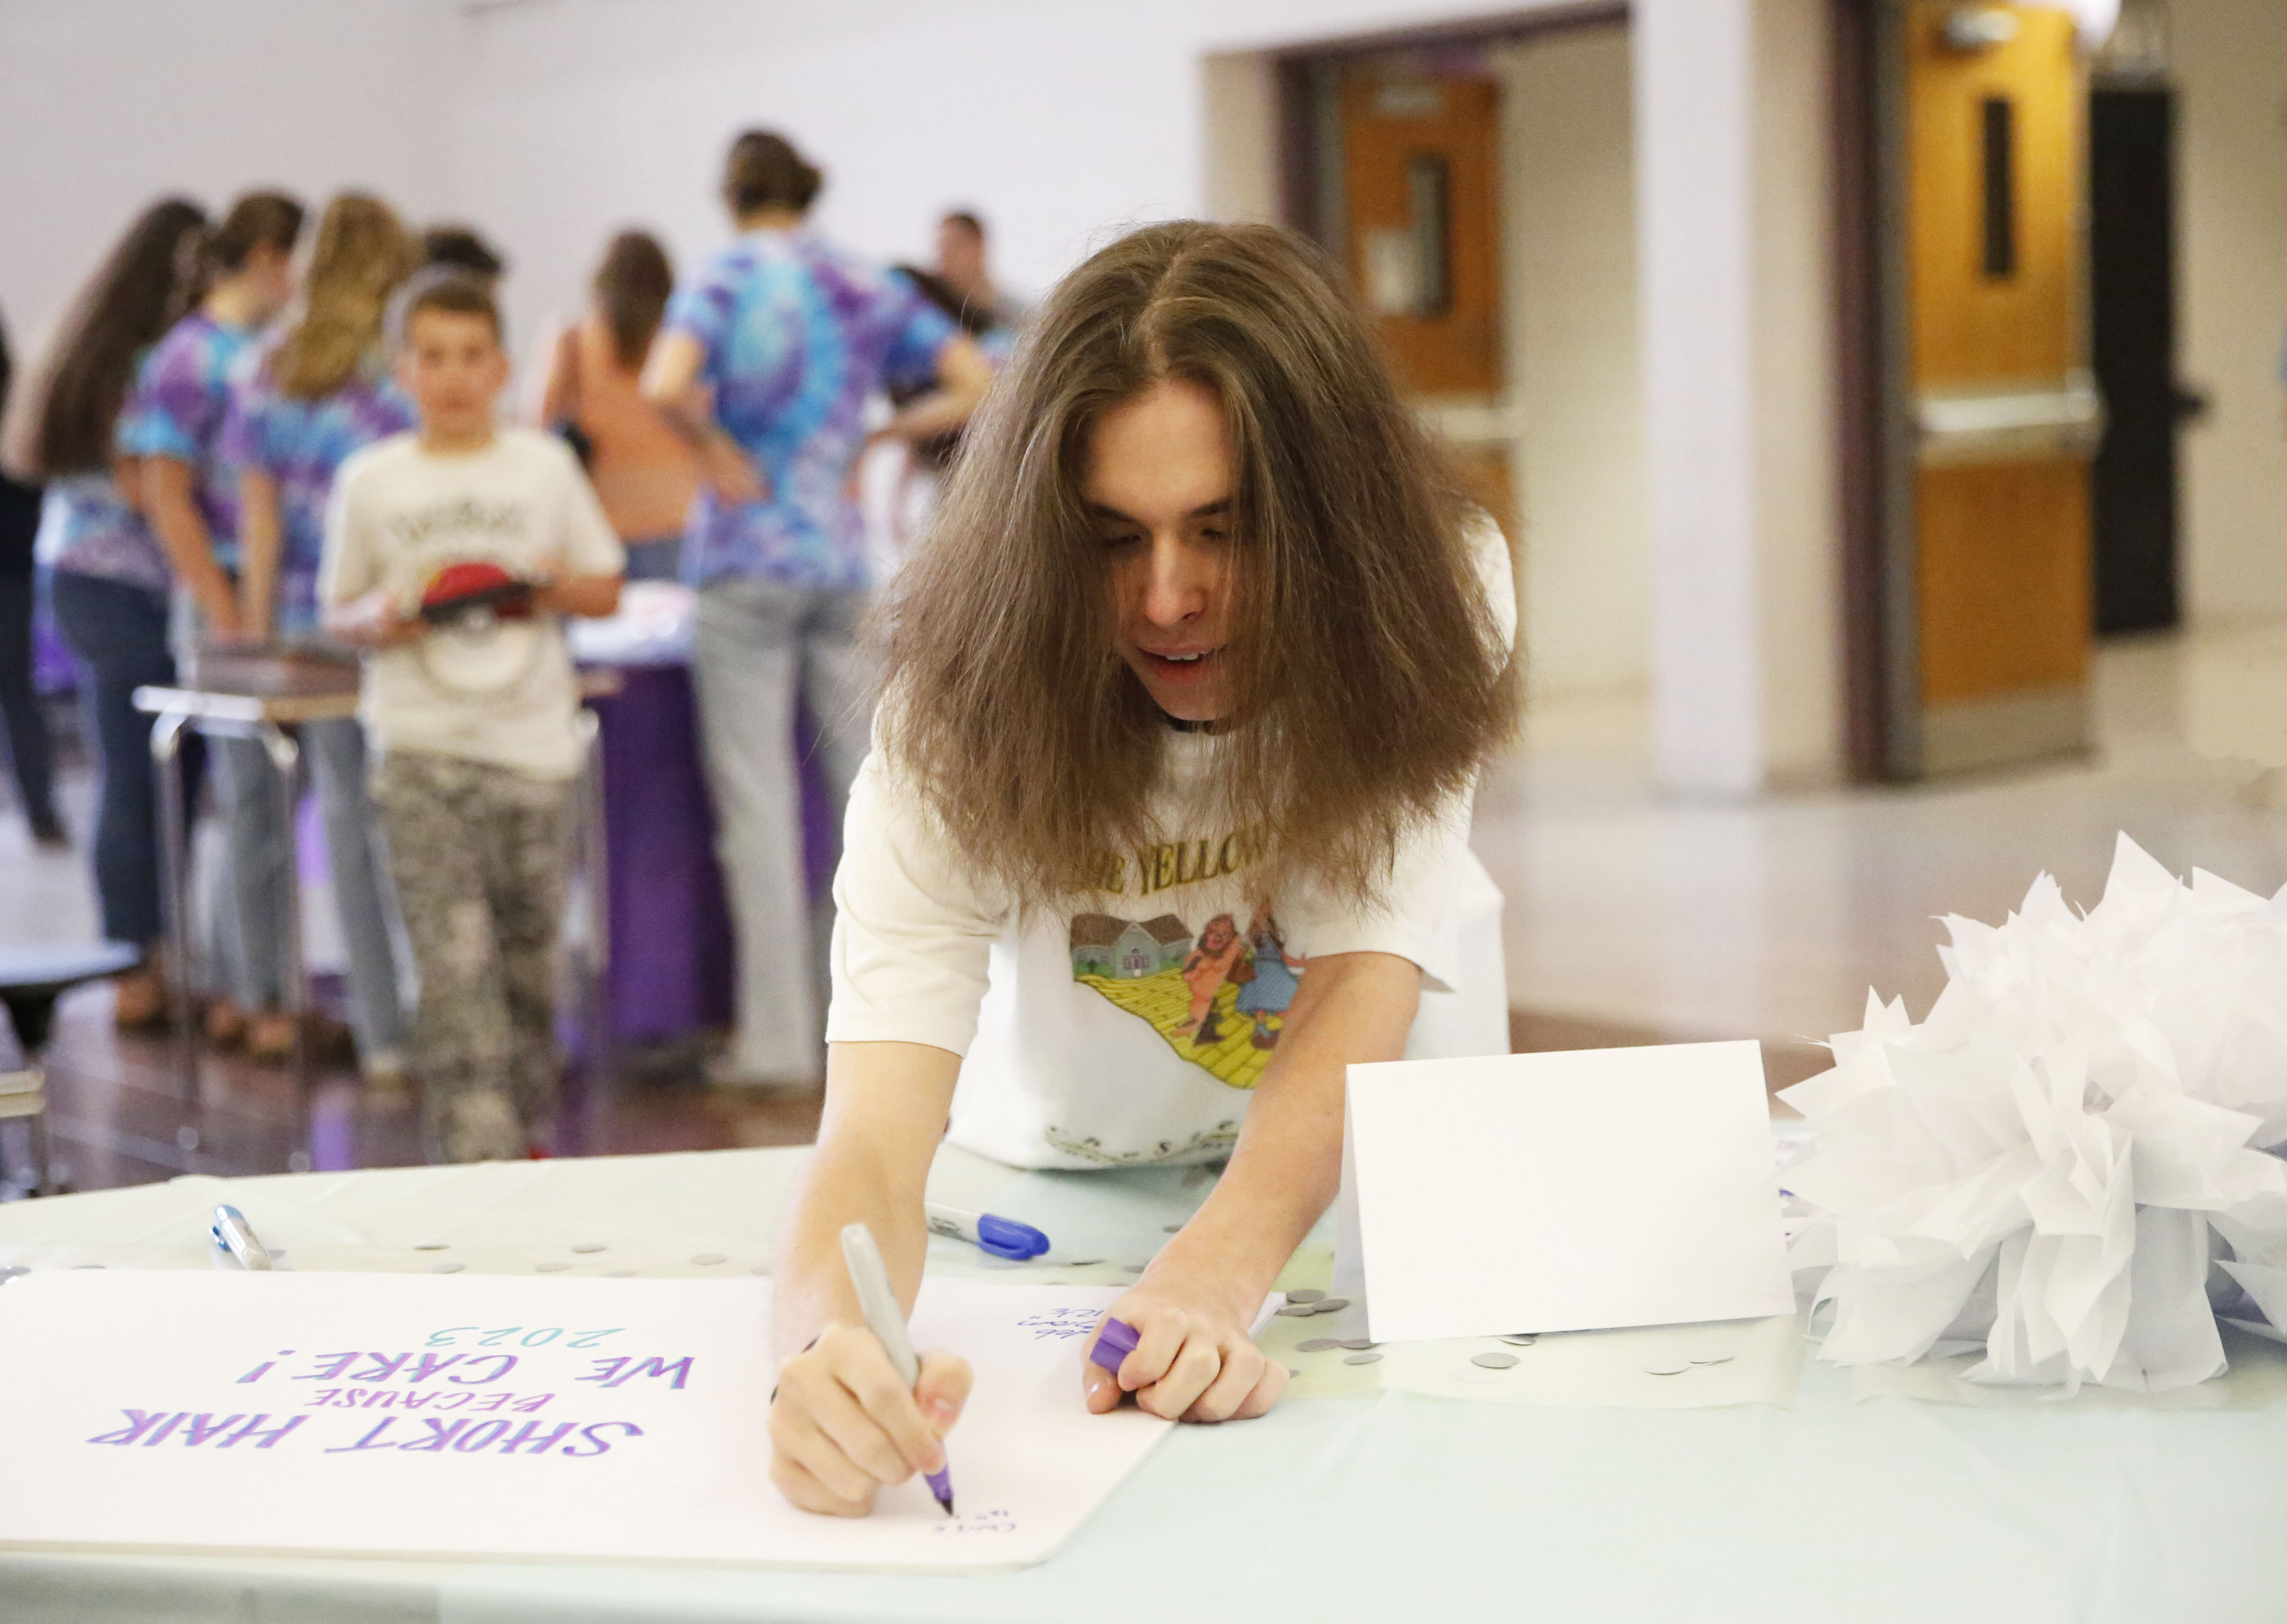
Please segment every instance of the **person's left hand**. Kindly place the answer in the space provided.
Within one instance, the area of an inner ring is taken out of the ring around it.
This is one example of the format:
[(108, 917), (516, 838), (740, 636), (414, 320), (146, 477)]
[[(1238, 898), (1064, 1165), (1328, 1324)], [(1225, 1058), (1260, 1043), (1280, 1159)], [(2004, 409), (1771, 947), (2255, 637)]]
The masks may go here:
[(1083, 1380), (1088, 1406), (1093, 1414), (1107, 1413), (1131, 1393), (1141, 1408), (1165, 1418), (1200, 1422), (1253, 1418), (1267, 1412), (1285, 1390), (1291, 1375), (1286, 1366), (1266, 1358), (1254, 1344), (1248, 1330), (1262, 1299), (1245, 1305), (1229, 1300), (1229, 1292), (1181, 1264), (1155, 1264), (1138, 1285), (1112, 1305), (1109, 1314), (1136, 1328), (1140, 1340), (1115, 1375), (1083, 1356)]

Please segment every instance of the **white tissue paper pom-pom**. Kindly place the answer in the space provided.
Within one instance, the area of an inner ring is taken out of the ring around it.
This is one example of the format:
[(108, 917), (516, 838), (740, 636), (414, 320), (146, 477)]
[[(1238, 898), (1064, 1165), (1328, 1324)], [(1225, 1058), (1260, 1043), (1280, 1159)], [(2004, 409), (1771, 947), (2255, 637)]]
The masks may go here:
[(1792, 1244), (1797, 1270), (1826, 1268), (1816, 1298), (1834, 1307), (1821, 1357), (1841, 1365), (1899, 1362), (1982, 1351), (1969, 1380), (2077, 1388), (2085, 1382), (2153, 1392), (2193, 1384), (2226, 1368), (2216, 1314), (2287, 1341), (2287, 1162), (2273, 1153), (2287, 1142), (2287, 887), (2268, 901), (2200, 870), (2183, 884), (2123, 834), (2101, 904), (2079, 916), (2045, 873), (2000, 927), (1949, 916), (1948, 985), (1922, 1024), (1871, 994), (1862, 1029), (1832, 1037), (1835, 1067), (1780, 1094), (1816, 1127), (1813, 1148), (1783, 1176), (1814, 1215)]

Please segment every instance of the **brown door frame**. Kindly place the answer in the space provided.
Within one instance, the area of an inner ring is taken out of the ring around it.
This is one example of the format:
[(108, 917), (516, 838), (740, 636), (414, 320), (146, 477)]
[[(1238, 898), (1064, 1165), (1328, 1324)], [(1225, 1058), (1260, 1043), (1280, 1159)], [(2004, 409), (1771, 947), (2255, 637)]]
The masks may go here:
[(1918, 566), (1914, 490), (1915, 449), (1906, 243), (1906, 123), (1903, 0), (1832, 0), (1834, 191), (1837, 292), (1838, 424), (1846, 709), (1846, 757), (1851, 778), (1859, 781), (1905, 781), (1919, 777), (1922, 760)]

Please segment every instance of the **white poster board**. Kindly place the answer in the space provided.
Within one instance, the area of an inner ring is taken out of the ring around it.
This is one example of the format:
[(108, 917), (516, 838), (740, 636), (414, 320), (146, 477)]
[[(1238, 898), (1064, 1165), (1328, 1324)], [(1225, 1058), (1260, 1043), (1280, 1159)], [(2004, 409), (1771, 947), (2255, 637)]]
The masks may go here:
[(1083, 1407), (1080, 1365), (1086, 1336), (1120, 1290), (954, 1282), (927, 1283), (912, 1323), (916, 1347), (958, 1351), (976, 1369), (973, 1399), (947, 1446), (958, 1517), (947, 1518), (918, 1478), (888, 1491), (862, 1521), (810, 1516), (789, 1508), (768, 1481), (769, 1281), (90, 1271), (36, 1273), (0, 1287), (1, 1545), (716, 1563), (883, 1571), (981, 1571), (1025, 1566), (1049, 1556), (1163, 1437), (1168, 1424), (1132, 1408), (1093, 1417)]
[(1371, 1336), (1386, 1342), (1685, 1323), (1791, 1314), (1793, 1309), (1759, 1045), (1752, 1041), (1350, 1066), (1344, 1188), (1337, 1291), (1362, 1285)]

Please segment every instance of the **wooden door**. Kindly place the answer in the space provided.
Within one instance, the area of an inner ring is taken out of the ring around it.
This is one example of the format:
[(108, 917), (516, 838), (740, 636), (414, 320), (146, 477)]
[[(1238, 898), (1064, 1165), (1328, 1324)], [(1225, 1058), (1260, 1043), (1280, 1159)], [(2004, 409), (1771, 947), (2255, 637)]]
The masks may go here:
[(2077, 749), (2088, 745), (2091, 622), (2089, 462), (2101, 414), (2087, 369), (2084, 305), (2085, 93), (2070, 15), (2059, 8), (1911, 0), (1903, 13), (1907, 379), (1918, 435), (1912, 480), (1920, 772), (1940, 772)]
[(1419, 396), (1493, 395), (1502, 387), (1496, 192), (1500, 87), (1490, 78), (1445, 78), (1361, 71), (1344, 83), (1341, 99), (1349, 269), (1407, 392)]
[(1353, 69), (1340, 92), (1346, 256), (1354, 287), (1373, 318), (1400, 386), (1444, 432), (1455, 468), (1475, 498), (1515, 542), (1519, 533), (1509, 463), (1511, 440), (1502, 414), (1476, 409), (1498, 401), (1504, 389), (1498, 191), (1500, 90), (1491, 78), (1436, 76), (1378, 65)]

